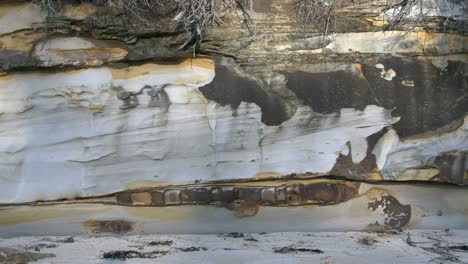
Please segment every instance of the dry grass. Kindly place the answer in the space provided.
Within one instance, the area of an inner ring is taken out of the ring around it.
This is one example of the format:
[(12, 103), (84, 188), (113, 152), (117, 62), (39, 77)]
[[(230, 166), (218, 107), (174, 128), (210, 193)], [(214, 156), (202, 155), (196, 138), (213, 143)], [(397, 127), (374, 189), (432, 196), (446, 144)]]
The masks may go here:
[(295, 2), (293, 7), (297, 14), (298, 22), (308, 29), (312, 29), (322, 33), (327, 36), (329, 32), (337, 29), (338, 25), (337, 20), (336, 10), (342, 5), (342, 1), (338, 0), (299, 0)]
[[(179, 49), (187, 49), (192, 48), (194, 52), (203, 40), (204, 34), (209, 27), (223, 24), (222, 15), (233, 10), (240, 15), (250, 35), (247, 45), (254, 41), (256, 33), (255, 27), (256, 23), (255, 15), (253, 11), (253, 0), (81, 0), (87, 2), (119, 8), (145, 21), (144, 14), (152, 10), (159, 10), (165, 7), (175, 5), (177, 10), (176, 14), (173, 19), (173, 23), (180, 23), (188, 33), (187, 41)], [(346, 20), (340, 10), (354, 5), (354, 0), (297, 0), (293, 5), (293, 10), (292, 14), (305, 29), (320, 32), (324, 38), (335, 32), (347, 32)], [(382, 30), (391, 30), (404, 28), (409, 32), (418, 27), (424, 26), (425, 20), (429, 17), (431, 12), (444, 9), (449, 11), (446, 17), (446, 22), (453, 18), (453, 12), (457, 5), (463, 5), (463, 0), (403, 0), (399, 1), (387, 0), (387, 3), (382, 10), (383, 18), (388, 24)], [(61, 8), (60, 0), (38, 0), (47, 11), (49, 18)], [(65, 2), (70, 0), (61, 0)]]
[[(447, 22), (455, 17), (455, 10), (457, 6), (462, 6), (464, 0), (406, 0), (396, 1), (388, 0), (381, 11), (383, 18), (388, 24), (383, 30), (392, 30), (399, 27), (411, 30), (418, 26), (424, 26), (426, 20), (434, 14), (441, 10), (447, 10), (445, 18)], [(339, 13), (341, 9), (346, 9), (355, 5), (355, 1), (345, 0), (297, 0), (294, 4), (294, 8), (299, 23), (307, 28), (311, 28), (326, 35), (334, 31), (342, 31), (346, 26), (343, 17), (343, 13)]]
[[(168, 5), (177, 5), (177, 14), (173, 19), (173, 23), (180, 23), (189, 34), (187, 40), (179, 49), (186, 49), (191, 48), (195, 51), (203, 39), (203, 35), (208, 27), (216, 25), (221, 25), (223, 22), (220, 13), (228, 10), (232, 11), (236, 11), (242, 16), (242, 20), (248, 31), (252, 42), (255, 36), (255, 21), (253, 9), (253, 0), (89, 0), (85, 1), (97, 4), (103, 4), (107, 6), (116, 8), (129, 13), (146, 22), (145, 15), (154, 10), (161, 9)], [(60, 0), (39, 0), (42, 7), (47, 10), (48, 15), (47, 20), (58, 11), (62, 8)], [(48, 30), (48, 23), (46, 23), (46, 33)]]
[(190, 46), (195, 47), (199, 45), (203, 39), (203, 34), (208, 26), (219, 25), (223, 24), (220, 13), (224, 10), (237, 10), (241, 13), (243, 22), (247, 28), (250, 36), (253, 38), (255, 35), (255, 20), (253, 16), (253, 5), (252, 0), (223, 0), (219, 1), (213, 0), (180, 0), (178, 13), (174, 20), (182, 22), (187, 32), (191, 32), (191, 36), (181, 47), (182, 50)]

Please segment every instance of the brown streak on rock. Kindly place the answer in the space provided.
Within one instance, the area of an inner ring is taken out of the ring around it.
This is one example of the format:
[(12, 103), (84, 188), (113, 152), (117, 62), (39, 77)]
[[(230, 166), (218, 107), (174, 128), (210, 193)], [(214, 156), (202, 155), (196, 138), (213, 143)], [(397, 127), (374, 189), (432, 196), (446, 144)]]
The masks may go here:
[(135, 223), (130, 221), (124, 220), (87, 220), (89, 221), (82, 222), (82, 226), (86, 229), (93, 233), (103, 233), (124, 234), (133, 231)]
[(152, 197), (151, 193), (147, 192), (138, 192), (136, 193), (132, 193), (131, 197), (133, 204), (138, 205), (151, 205), (152, 201)]
[[(249, 185), (245, 183), (241, 183), (230, 185), (214, 184), (170, 186), (165, 187), (137, 189), (118, 192), (109, 197), (91, 198), (68, 201), (66, 203), (91, 203), (114, 204), (125, 206), (154, 206), (158, 207), (165, 206), (194, 205), (224, 205), (241, 202), (242, 203), (246, 202), (269, 206), (279, 206), (312, 204), (325, 205), (341, 203), (358, 196), (359, 182), (352, 182), (332, 180), (317, 179), (310, 182), (306, 181), (295, 181), (284, 183), (267, 182), (262, 184)], [(46, 201), (33, 204), (36, 205), (48, 205), (65, 203), (64, 201)]]
[(131, 192), (120, 192), (116, 194), (116, 199), (119, 204), (132, 204), (132, 201)]
[(233, 209), (234, 213), (235, 216), (239, 218), (255, 216), (258, 212), (259, 210), (259, 205), (253, 202), (244, 202), (239, 205), (234, 207)]
[(152, 201), (153, 205), (157, 206), (161, 206), (164, 205), (164, 196), (163, 192), (155, 191), (156, 192), (152, 192)]
[(376, 211), (379, 207), (382, 208), (385, 218), (384, 224), (388, 227), (394, 229), (398, 229), (402, 228), (408, 224), (410, 220), (411, 216), (411, 205), (402, 205), (394, 196), (387, 194), (388, 195), (383, 195), (379, 198), (374, 199), (368, 203), (368, 209), (372, 211)]
[(330, 174), (335, 175), (341, 177), (346, 177), (352, 179), (356, 179), (361, 180), (368, 179), (367, 174), (378, 172), (375, 155), (371, 153), (371, 146), (368, 147), (368, 151), (366, 157), (362, 161), (357, 164), (354, 163), (352, 159), (352, 147), (348, 141), (349, 154), (345, 155), (339, 153), (338, 157), (334, 166), (330, 172)]

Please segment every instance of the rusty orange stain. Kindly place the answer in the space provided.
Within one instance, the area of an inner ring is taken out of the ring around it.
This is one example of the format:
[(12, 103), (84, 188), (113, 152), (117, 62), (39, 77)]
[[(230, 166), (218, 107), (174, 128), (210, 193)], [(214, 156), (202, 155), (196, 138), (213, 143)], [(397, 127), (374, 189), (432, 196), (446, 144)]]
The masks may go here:
[(131, 79), (148, 73), (149, 72), (156, 72), (169, 67), (181, 68), (192, 67), (199, 67), (204, 68), (210, 70), (214, 70), (214, 62), (211, 58), (205, 57), (199, 57), (195, 58), (189, 58), (179, 62), (175, 62), (171, 64), (165, 63), (147, 63), (142, 65), (134, 66), (130, 66), (124, 69), (110, 68), (113, 79)]

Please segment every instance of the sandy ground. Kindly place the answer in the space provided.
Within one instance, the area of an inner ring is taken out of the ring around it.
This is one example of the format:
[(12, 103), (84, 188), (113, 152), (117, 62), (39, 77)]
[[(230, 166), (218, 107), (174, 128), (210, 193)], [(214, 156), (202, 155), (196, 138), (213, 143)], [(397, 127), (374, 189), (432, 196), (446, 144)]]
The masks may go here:
[(0, 239), (0, 262), (6, 263), (15, 257), (12, 263), (20, 263), (19, 259), (37, 260), (33, 263), (180, 263), (266, 263), (270, 264), (279, 263), (361, 264), (373, 263), (468, 263), (468, 230), (445, 230), (441, 231), (427, 230), (415, 230), (391, 233), (357, 232), (286, 233), (238, 233), (203, 235), (143, 235), (114, 237), (108, 236), (44, 237), (23, 237)]

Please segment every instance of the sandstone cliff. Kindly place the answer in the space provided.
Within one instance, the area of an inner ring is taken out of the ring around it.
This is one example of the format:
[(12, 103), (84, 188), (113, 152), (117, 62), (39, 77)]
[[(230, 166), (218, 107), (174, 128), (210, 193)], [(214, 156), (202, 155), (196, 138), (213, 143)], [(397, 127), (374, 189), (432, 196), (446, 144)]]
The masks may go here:
[[(92, 225), (96, 218), (109, 220), (109, 230), (158, 232), (179, 229), (172, 221), (181, 221), (182, 226), (190, 225), (190, 221), (211, 223), (210, 229), (196, 225), (182, 230), (198, 232), (245, 228), (244, 217), (249, 217), (252, 230), (264, 230), (261, 219), (270, 219), (273, 230), (344, 230), (369, 228), (376, 222), (385, 228), (434, 227), (443, 212), (453, 227), (467, 227), (467, 194), (465, 186), (468, 182), (468, 66), (467, 5), (462, 1), (427, 1), (416, 19), (412, 13), (396, 24), (392, 17), (399, 1), (345, 1), (335, 8), (325, 32), (320, 20), (316, 25), (305, 25), (291, 0), (258, 0), (252, 6), (254, 34), (242, 22), (242, 15), (237, 9), (220, 12), (222, 24), (206, 27), (198, 45), (185, 45), (194, 33), (173, 19), (180, 11), (176, 4), (138, 14), (95, 2), (64, 1), (52, 11), (28, 1), (1, 1), (0, 11), (0, 203), (5, 211), (0, 217), (1, 233), (22, 234), (22, 229), (46, 219), (67, 227), (53, 232), (64, 234), (105, 229), (102, 224)], [(317, 225), (313, 229), (306, 220), (291, 229), (284, 223), (316, 217)], [(229, 226), (217, 225), (224, 217)], [(160, 225), (149, 225), (148, 220), (159, 221)], [(37, 232), (30, 228), (24, 235)]]

